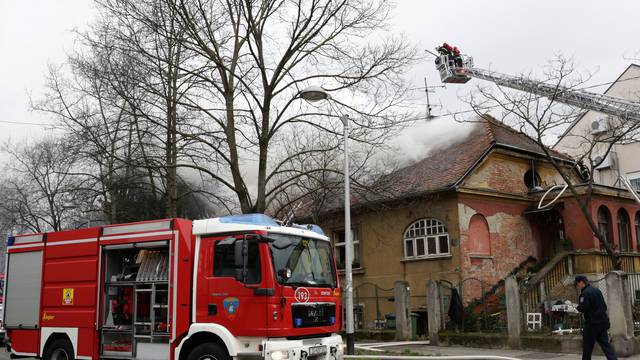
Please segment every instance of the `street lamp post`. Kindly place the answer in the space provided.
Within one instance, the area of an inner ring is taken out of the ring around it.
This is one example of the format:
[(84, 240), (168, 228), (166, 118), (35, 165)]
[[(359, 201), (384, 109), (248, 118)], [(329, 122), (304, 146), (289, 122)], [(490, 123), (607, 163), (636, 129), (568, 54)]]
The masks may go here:
[[(344, 209), (345, 229), (344, 233), (345, 239), (345, 266), (346, 318), (346, 324), (347, 346), (346, 353), (350, 355), (354, 355), (354, 323), (353, 300), (352, 272), (353, 244), (351, 230), (350, 195), (349, 147), (349, 116), (341, 114), (340, 119), (343, 124), (344, 133), (343, 137), (344, 141)], [(301, 91), (298, 95), (303, 99), (312, 102), (327, 100), (331, 104), (332, 99), (329, 93), (320, 87), (314, 86), (310, 86)]]

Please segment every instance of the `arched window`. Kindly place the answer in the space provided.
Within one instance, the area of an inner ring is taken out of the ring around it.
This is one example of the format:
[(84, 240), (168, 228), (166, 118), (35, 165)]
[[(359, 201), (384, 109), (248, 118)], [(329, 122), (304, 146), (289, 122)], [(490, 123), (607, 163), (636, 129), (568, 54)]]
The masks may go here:
[(404, 237), (404, 250), (405, 258), (411, 259), (416, 258), (423, 258), (450, 254), (449, 237), (446, 228), (443, 223), (436, 219), (427, 218), (418, 220), (411, 225), (405, 232)]
[(613, 237), (611, 219), (611, 214), (606, 206), (603, 205), (598, 208), (598, 228), (604, 239), (612, 245)]
[(620, 242), (619, 247), (621, 252), (626, 252), (630, 251), (631, 236), (630, 221), (629, 217), (625, 209), (621, 208), (617, 214), (617, 219), (619, 239)]
[(489, 255), (491, 254), (490, 236), (488, 224), (484, 216), (480, 214), (476, 214), (471, 217), (469, 225), (469, 231), (470, 253), (474, 254)]

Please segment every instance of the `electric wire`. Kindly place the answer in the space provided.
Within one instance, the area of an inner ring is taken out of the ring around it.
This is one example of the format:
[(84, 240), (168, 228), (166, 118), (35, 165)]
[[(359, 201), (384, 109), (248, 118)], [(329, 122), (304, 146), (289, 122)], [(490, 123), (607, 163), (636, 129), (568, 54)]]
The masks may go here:
[(40, 126), (51, 128), (55, 128), (58, 127), (54, 124), (28, 122), (10, 121), (8, 120), (0, 120), (0, 124), (4, 124), (21, 125)]
[[(595, 88), (622, 82), (638, 79), (640, 79), (640, 76), (634, 76), (628, 78), (586, 86), (574, 89), (577, 91)], [(24, 125), (31, 126), (42, 126), (54, 129), (58, 127), (54, 124), (37, 123), (29, 122), (21, 122), (4, 120), (0, 120), (0, 124)], [(453, 116), (477, 111), (472, 109), (470, 110), (461, 111), (455, 112), (451, 112), (432, 116), (432, 117), (420, 117), (408, 119), (404, 121), (421, 120), (430, 119), (434, 117)], [(434, 86), (409, 88), (408, 90), (421, 90), (437, 88), (443, 88), (446, 86), (442, 85), (439, 86), (435, 85)], [(489, 109), (495, 108), (500, 106), (499, 105), (485, 107)]]

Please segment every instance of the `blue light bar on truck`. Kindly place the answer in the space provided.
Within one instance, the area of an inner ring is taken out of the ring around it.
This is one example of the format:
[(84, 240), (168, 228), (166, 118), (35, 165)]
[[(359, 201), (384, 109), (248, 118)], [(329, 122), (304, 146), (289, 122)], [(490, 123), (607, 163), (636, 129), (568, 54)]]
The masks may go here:
[(222, 217), (219, 218), (220, 223), (244, 224), (247, 225), (256, 225), (263, 226), (278, 227), (280, 226), (275, 220), (268, 216), (263, 214), (256, 213), (254, 214), (250, 214), (234, 215)]
[(298, 228), (311, 231), (321, 235), (326, 236), (324, 232), (320, 226), (315, 224), (293, 224), (292, 227)]

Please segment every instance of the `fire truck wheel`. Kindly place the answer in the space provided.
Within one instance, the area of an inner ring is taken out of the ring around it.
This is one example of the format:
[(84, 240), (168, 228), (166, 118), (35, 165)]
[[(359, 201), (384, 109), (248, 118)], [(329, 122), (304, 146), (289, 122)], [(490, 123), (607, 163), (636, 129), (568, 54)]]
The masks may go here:
[(44, 359), (47, 360), (71, 360), (75, 359), (72, 346), (67, 339), (57, 339), (50, 344), (46, 349)]
[(230, 359), (225, 349), (219, 345), (214, 343), (203, 343), (194, 348), (191, 352), (187, 358), (187, 360), (228, 360)]

